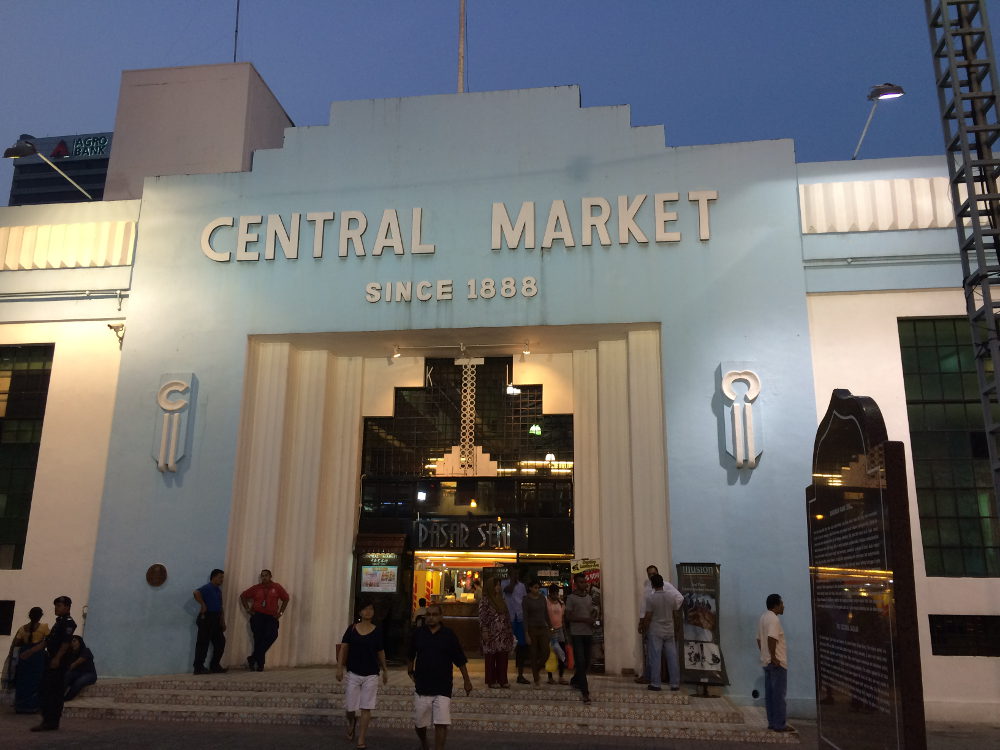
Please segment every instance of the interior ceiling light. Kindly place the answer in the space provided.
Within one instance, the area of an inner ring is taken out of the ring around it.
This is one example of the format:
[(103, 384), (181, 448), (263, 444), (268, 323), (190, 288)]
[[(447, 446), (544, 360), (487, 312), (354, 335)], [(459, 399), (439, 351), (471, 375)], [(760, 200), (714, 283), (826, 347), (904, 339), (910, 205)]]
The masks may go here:
[(545, 461), (550, 462), (555, 461), (555, 457), (553, 453), (547, 453), (545, 456)]
[(471, 508), (475, 508), (478, 507), (477, 503), (475, 499), (472, 499), (470, 502), (470, 506)]
[(393, 351), (392, 357), (395, 358), (399, 358), (401, 355), (400, 350), (398, 345), (395, 345)]
[(506, 395), (521, 395), (521, 390), (512, 384), (508, 384), (506, 387)]
[(532, 424), (528, 430), (529, 434), (539, 436), (543, 433), (539, 424)]
[(530, 348), (528, 342), (525, 342), (522, 350), (522, 354), (526, 355), (530, 355), (531, 353)]

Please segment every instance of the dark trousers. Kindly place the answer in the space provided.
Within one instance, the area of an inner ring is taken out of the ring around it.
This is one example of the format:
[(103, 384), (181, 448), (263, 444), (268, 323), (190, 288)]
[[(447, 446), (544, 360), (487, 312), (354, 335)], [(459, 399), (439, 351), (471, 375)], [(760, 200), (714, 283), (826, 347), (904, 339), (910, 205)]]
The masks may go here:
[(66, 674), (64, 683), (65, 689), (64, 701), (69, 701), (76, 697), (84, 687), (95, 684), (97, 680), (97, 676), (95, 672), (82, 672), (70, 670)]
[(786, 700), (787, 670), (779, 666), (767, 665), (764, 669), (765, 705), (769, 729), (784, 729), (786, 725)]
[(58, 728), (63, 710), (66, 668), (51, 669), (47, 667), (43, 673), (41, 683), (39, 687), (39, 700), (42, 717), (42, 725), (53, 728)]
[(587, 635), (572, 635), (573, 654), (575, 666), (574, 676), (572, 679), (573, 683), (579, 688), (584, 695), (589, 695), (589, 687), (587, 679), (587, 672), (590, 666), (591, 650), (593, 636)]
[(488, 686), (493, 684), (508, 685), (507, 669), (508, 665), (508, 652), (484, 653), (485, 671), (485, 681)]
[(528, 647), (529, 653), (529, 662), (532, 670), (533, 678), (537, 681), (540, 675), (543, 671), (550, 652), (549, 639), (550, 628), (544, 627), (545, 628), (532, 629), (528, 631), (531, 642)]
[(278, 618), (258, 612), (253, 612), (250, 617), (250, 624), (254, 641), (254, 648), (251, 658), (259, 670), (264, 668), (265, 662), (265, 654), (277, 639), (279, 628), (279, 622)]
[(222, 617), (220, 612), (208, 612), (203, 615), (199, 615), (197, 622), (197, 636), (194, 665), (196, 669), (203, 668), (210, 642), (213, 650), (210, 666), (216, 668), (220, 666), (221, 659), (225, 649), (226, 640), (222, 627)]

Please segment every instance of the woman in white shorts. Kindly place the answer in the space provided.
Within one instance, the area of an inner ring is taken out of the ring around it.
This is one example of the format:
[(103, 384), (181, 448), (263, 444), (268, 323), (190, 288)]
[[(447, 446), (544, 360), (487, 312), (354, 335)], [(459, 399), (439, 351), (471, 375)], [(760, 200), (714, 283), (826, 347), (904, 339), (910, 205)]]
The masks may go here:
[(373, 623), (374, 607), (370, 602), (361, 602), (358, 614), (360, 620), (348, 628), (344, 634), (339, 651), (337, 674), (338, 682), (343, 680), (346, 666), (347, 678), (345, 693), (345, 708), (348, 728), (347, 739), (353, 740), (357, 729), (357, 748), (361, 750), (367, 747), (366, 736), (372, 712), (376, 704), (379, 673), (381, 669), (383, 685), (387, 683), (388, 677), (382, 630)]

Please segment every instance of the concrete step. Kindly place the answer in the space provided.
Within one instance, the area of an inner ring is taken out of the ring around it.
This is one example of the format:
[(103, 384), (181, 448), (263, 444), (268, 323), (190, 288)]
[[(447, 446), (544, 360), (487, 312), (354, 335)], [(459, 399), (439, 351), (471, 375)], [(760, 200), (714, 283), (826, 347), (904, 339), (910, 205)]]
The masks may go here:
[[(514, 713), (525, 711), (529, 715), (545, 717), (556, 713), (561, 716), (586, 718), (592, 716), (613, 720), (635, 719), (651, 721), (686, 721), (704, 723), (743, 723), (743, 713), (727, 704), (714, 700), (696, 701), (697, 706), (687, 702), (665, 700), (658, 702), (628, 703), (604, 700), (600, 693), (593, 694), (591, 704), (585, 705), (579, 699), (578, 692), (566, 697), (573, 700), (556, 700), (539, 697), (540, 691), (511, 696), (508, 690), (502, 698), (499, 691), (475, 692), (469, 696), (459, 695), (452, 703), (452, 713)], [(116, 705), (145, 706), (181, 706), (197, 709), (202, 707), (234, 709), (277, 708), (292, 708), (300, 710), (340, 709), (344, 703), (341, 695), (315, 693), (154, 690), (135, 689), (123, 691), (112, 698)], [(412, 692), (404, 694), (397, 691), (379, 693), (378, 710), (407, 711), (412, 707)]]
[[(743, 741), (756, 743), (797, 744), (797, 736), (769, 732), (760, 708), (736, 707), (725, 698), (692, 697), (690, 685), (677, 692), (651, 692), (624, 676), (592, 675), (590, 704), (582, 704), (579, 693), (567, 686), (542, 684), (539, 688), (512, 683), (510, 690), (488, 689), (483, 683), (483, 672), (470, 666), (475, 692), (465, 697), (458, 675), (452, 709), (455, 728), (468, 730), (560, 734), (582, 737), (588, 735)], [(277, 668), (260, 673), (235, 668), (228, 673), (196, 676), (190, 674), (127, 678), (103, 678), (66, 706), (66, 716), (106, 719), (255, 724), (290, 724), (344, 727), (343, 696), (345, 684), (336, 680), (333, 668), (320, 666), (301, 668)], [(373, 720), (378, 727), (411, 728), (413, 684), (402, 670), (391, 669), (388, 685), (380, 685), (378, 704)]]
[[(643, 737), (765, 743), (798, 744), (798, 739), (793, 735), (781, 735), (744, 724), (719, 724), (695, 721), (670, 721), (630, 718), (612, 721), (596, 714), (566, 716), (552, 711), (537, 711), (539, 706), (522, 706), (523, 712), (512, 714), (495, 711), (473, 712), (453, 711), (453, 728), (503, 732)], [(343, 727), (345, 722), (342, 707), (324, 708), (258, 707), (246, 709), (205, 706), (161, 705), (138, 706), (119, 703), (108, 697), (80, 698), (66, 705), (65, 716), (110, 720), (147, 720), (193, 722), (229, 722)], [(378, 727), (407, 728), (412, 726), (412, 710), (382, 709), (374, 711), (373, 721)], [(455, 710), (463, 699), (458, 699), (452, 704)]]

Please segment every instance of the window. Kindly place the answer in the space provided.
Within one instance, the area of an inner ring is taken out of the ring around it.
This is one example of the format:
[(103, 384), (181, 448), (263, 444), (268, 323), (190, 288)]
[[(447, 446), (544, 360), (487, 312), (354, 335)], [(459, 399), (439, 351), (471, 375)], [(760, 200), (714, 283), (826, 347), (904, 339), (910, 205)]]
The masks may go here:
[(976, 369), (967, 319), (963, 318), (900, 319), (898, 323), (918, 506), (926, 570), (929, 576), (964, 577), (1000, 577), (1000, 524), (997, 517)]
[(0, 569), (21, 569), (26, 535), (54, 349), (53, 345), (0, 347)]

